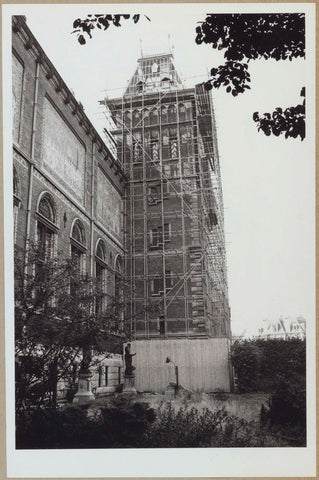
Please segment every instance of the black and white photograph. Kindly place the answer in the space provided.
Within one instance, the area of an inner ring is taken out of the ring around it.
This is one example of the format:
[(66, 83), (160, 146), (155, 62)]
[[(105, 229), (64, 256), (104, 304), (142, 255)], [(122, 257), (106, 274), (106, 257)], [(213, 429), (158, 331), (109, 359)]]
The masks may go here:
[(315, 324), (315, 4), (287, 3), (83, 4), (4, 5), (3, 12), (4, 223), (6, 374), (7, 476), (12, 477), (220, 477), (315, 476)]

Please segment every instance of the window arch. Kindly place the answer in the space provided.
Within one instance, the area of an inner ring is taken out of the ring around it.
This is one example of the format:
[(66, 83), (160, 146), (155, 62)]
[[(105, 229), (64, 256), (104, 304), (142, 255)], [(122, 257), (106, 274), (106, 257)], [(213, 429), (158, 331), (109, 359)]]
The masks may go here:
[[(116, 299), (121, 303), (122, 303), (124, 298), (124, 294), (122, 282), (122, 268), (123, 270), (122, 263), (122, 257), (118, 254), (115, 259), (114, 265), (115, 275), (114, 294)], [(120, 312), (120, 317), (123, 322), (124, 316), (124, 312)]]
[(46, 192), (41, 195), (41, 196), (39, 200), (37, 211), (42, 217), (49, 221), (53, 223), (55, 223), (56, 219), (56, 211), (54, 202), (51, 196), (51, 195)]
[(52, 197), (48, 192), (44, 192), (39, 198), (37, 209), (37, 242), (39, 249), (40, 260), (44, 261), (50, 258), (54, 255), (55, 237), (56, 232), (57, 234), (58, 229), (55, 224), (56, 220), (56, 210), (54, 202)]
[(105, 242), (101, 239), (99, 239), (96, 246), (95, 259), (95, 273), (97, 288), (96, 303), (95, 305), (96, 313), (101, 313), (104, 309), (106, 305), (106, 298), (105, 300), (107, 277), (107, 267), (106, 262), (107, 256)]
[(187, 119), (186, 108), (184, 104), (182, 103), (180, 104), (179, 105), (179, 121), (185, 121)]
[(144, 125), (146, 126), (150, 125), (150, 114), (149, 109), (145, 108), (143, 111), (143, 117)]
[(121, 275), (122, 273), (122, 257), (119, 255), (117, 255), (115, 261), (115, 267), (114, 265), (115, 272)]
[(13, 166), (13, 192), (14, 196), (19, 197), (19, 180), (17, 172), (15, 166)]
[(19, 180), (17, 172), (15, 167), (13, 165), (13, 205), (14, 223), (13, 228), (14, 226), (14, 244), (16, 241), (16, 237), (18, 221), (18, 214), (21, 202), (19, 196), (19, 189), (20, 191), (19, 184)]
[(168, 113), (167, 106), (165, 105), (163, 105), (161, 109), (161, 122), (163, 123), (167, 123), (168, 119)]
[(173, 104), (168, 107), (168, 122), (176, 122), (177, 120), (176, 110), (176, 106), (177, 105)]
[(159, 117), (158, 110), (155, 108), (153, 108), (150, 113), (150, 124), (153, 125), (157, 125), (159, 122)]
[(71, 255), (74, 262), (79, 273), (83, 273), (84, 269), (84, 264), (86, 248), (86, 241), (85, 230), (81, 221), (77, 219), (73, 223), (70, 240), (71, 244)]
[(95, 254), (98, 259), (104, 261), (102, 262), (106, 262), (106, 251), (105, 242), (101, 239), (99, 239), (96, 248), (96, 254)]
[(124, 121), (125, 125), (131, 127), (131, 124), (132, 116), (130, 111), (126, 111), (124, 115)]
[(133, 112), (133, 116), (132, 123), (133, 127), (138, 125), (140, 123), (141, 117), (140, 112), (138, 110), (134, 110)]
[(72, 240), (74, 240), (78, 243), (85, 247), (86, 243), (86, 241), (85, 230), (81, 221), (77, 219), (73, 224), (71, 235)]

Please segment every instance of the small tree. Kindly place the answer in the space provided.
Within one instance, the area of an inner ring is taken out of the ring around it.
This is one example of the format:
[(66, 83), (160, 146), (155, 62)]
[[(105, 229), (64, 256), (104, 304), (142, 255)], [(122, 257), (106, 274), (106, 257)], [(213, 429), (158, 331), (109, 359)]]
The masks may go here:
[[(54, 406), (56, 402), (56, 388), (59, 380), (70, 377), (75, 360), (82, 356), (81, 369), (88, 369), (91, 362), (91, 351), (102, 353), (105, 342), (115, 338), (122, 343), (128, 336), (122, 318), (123, 300), (108, 295), (101, 286), (90, 275), (79, 273), (76, 263), (72, 258), (55, 257), (44, 261), (40, 249), (33, 245), (29, 245), (27, 258), (17, 252), (15, 256), (15, 343), (16, 365), (16, 399), (18, 405), (27, 406), (31, 404), (41, 406), (48, 398)], [(97, 308), (97, 305), (104, 305), (104, 308)]]

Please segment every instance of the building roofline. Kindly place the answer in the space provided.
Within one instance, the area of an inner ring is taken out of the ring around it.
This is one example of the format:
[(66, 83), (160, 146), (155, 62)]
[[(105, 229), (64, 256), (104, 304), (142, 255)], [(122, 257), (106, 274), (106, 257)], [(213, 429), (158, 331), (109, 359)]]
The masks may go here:
[(14, 33), (20, 33), (20, 37), (24, 44), (25, 48), (33, 53), (36, 62), (40, 63), (45, 71), (47, 80), (54, 82), (56, 92), (62, 96), (65, 104), (69, 106), (73, 115), (78, 117), (79, 122), (85, 132), (97, 145), (99, 152), (103, 154), (105, 159), (109, 160), (111, 166), (116, 165), (115, 174), (119, 173), (121, 177), (124, 181), (125, 177), (122, 167), (101, 137), (84, 111), (83, 105), (79, 102), (66, 84), (57, 70), (26, 23), (26, 17), (21, 15), (14, 15), (12, 18), (12, 28)]
[(161, 57), (165, 57), (170, 56), (168, 57), (174, 58), (172, 53), (161, 53), (157, 54), (154, 54), (144, 55), (136, 60), (139, 62), (145, 59), (157, 58)]

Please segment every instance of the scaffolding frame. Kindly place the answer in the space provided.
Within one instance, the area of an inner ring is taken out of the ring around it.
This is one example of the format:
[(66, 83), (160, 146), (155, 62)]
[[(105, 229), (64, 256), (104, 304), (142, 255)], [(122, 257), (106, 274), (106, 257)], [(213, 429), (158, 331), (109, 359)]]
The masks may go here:
[[(139, 305), (143, 304), (144, 330), (136, 332), (137, 337), (149, 338), (159, 336), (150, 330), (150, 321), (154, 320), (149, 313), (150, 304), (157, 305), (165, 320), (165, 337), (176, 336), (230, 336), (230, 314), (228, 298), (223, 205), (220, 170), (213, 108), (211, 98), (201, 84), (192, 89), (173, 88), (138, 94), (128, 88), (121, 99), (109, 100), (107, 104), (119, 128), (112, 133), (119, 138), (118, 153), (129, 179), (126, 186), (124, 216), (124, 237), (127, 254), (125, 258), (125, 268), (131, 286), (128, 317), (136, 319)], [(183, 332), (169, 332), (166, 321), (170, 320), (168, 309), (175, 300), (182, 300), (184, 305), (183, 319), (185, 327)], [(177, 159), (163, 157), (164, 148), (163, 129), (175, 126), (176, 134)], [(154, 279), (149, 260), (160, 257), (163, 289), (159, 298), (151, 293), (150, 280)], [(179, 228), (170, 229), (169, 235), (178, 239), (179, 248), (168, 247), (164, 238), (165, 224), (169, 219), (181, 219)], [(163, 240), (157, 249), (150, 248), (149, 228), (160, 218)], [(191, 137), (187, 141), (191, 146), (189, 156), (182, 155), (181, 125), (190, 126)], [(180, 259), (181, 271), (175, 271), (173, 286), (168, 288), (167, 269), (170, 264), (171, 257)], [(149, 186), (156, 182), (160, 187), (160, 202), (149, 207)], [(173, 122), (162, 121), (162, 109), (168, 105), (175, 105), (176, 118)], [(149, 114), (153, 110), (158, 110), (158, 124), (147, 124), (146, 106)], [(153, 148), (150, 133), (146, 143), (146, 133), (158, 128), (158, 146)], [(177, 175), (166, 175), (165, 166), (170, 165), (172, 161), (177, 162)], [(180, 104), (191, 105), (191, 116), (180, 117)], [(194, 320), (196, 316), (205, 328), (196, 331)], [(137, 282), (143, 282), (142, 296), (138, 296)], [(133, 113), (140, 111), (140, 120), (134, 124)], [(143, 273), (137, 273), (137, 264), (142, 259)], [(203, 310), (201, 315), (194, 315), (194, 305)], [(141, 152), (140, 163), (134, 162), (137, 150)], [(154, 178), (149, 174), (151, 166), (156, 174)], [(201, 285), (201, 293), (195, 293), (197, 285)], [(169, 210), (164, 206), (166, 197), (170, 206)], [(143, 228), (138, 232), (138, 222), (142, 222)], [(126, 143), (126, 135), (130, 138), (128, 149)], [(133, 321), (130, 328), (134, 331)], [(158, 157), (154, 154), (158, 148)], [(210, 226), (206, 224), (210, 217)], [(211, 307), (207, 304), (211, 298)]]

